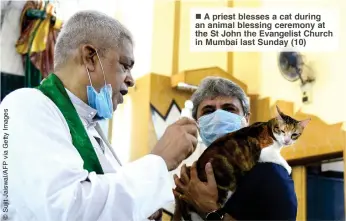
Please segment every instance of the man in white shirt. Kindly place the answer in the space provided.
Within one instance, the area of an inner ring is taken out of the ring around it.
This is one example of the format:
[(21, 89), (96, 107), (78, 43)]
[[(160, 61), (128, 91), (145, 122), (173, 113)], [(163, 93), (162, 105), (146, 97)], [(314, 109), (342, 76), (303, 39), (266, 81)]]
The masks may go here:
[(150, 154), (126, 165), (121, 165), (96, 120), (110, 118), (117, 105), (123, 102), (123, 97), (135, 83), (130, 73), (134, 63), (132, 37), (126, 28), (113, 18), (95, 11), (82, 11), (71, 17), (64, 25), (57, 39), (54, 61), (55, 72), (46, 78), (37, 89), (25, 88), (13, 92), (6, 97), (1, 104), (1, 135), (3, 174), (1, 181), (1, 219), (24, 221), (34, 220), (41, 221), (75, 221), (144, 220), (164, 205), (174, 200), (171, 185), (169, 171), (173, 170), (194, 151), (197, 143), (197, 127), (195, 121), (184, 118), (169, 126)]

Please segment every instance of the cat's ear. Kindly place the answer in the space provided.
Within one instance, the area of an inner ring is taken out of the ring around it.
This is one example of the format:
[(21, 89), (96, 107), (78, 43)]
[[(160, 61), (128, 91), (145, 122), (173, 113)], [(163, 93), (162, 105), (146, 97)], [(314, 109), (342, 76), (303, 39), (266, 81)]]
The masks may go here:
[(304, 128), (308, 125), (307, 124), (311, 121), (311, 118), (306, 119), (301, 121), (299, 121), (299, 125)]
[(276, 107), (276, 108), (279, 115), (283, 114), (282, 113), (277, 104)]
[(281, 115), (282, 115), (282, 113), (278, 106), (276, 104), (277, 114), (276, 118), (281, 121), (283, 121), (283, 119)]

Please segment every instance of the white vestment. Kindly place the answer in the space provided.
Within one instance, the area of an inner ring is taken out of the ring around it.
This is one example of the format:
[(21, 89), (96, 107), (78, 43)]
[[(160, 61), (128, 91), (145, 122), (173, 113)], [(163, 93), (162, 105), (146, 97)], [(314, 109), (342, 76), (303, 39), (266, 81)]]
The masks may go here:
[[(1, 137), (7, 136), (6, 143), (6, 149), (3, 145), (6, 139), (1, 139), (2, 151), (2, 161), (7, 163), (7, 167), (2, 169), (1, 185), (0, 190), (1, 215), (9, 216), (8, 220), (25, 221), (35, 220), (40, 221), (117, 221), (144, 220), (164, 205), (174, 200), (171, 188), (170, 176), (165, 163), (161, 157), (154, 155), (148, 155), (136, 161), (120, 166), (113, 151), (101, 130), (92, 120), (96, 112), (91, 108), (85, 108), (85, 104), (69, 93), (71, 99), (87, 131), (105, 174), (100, 176), (93, 172), (89, 173), (83, 169), (83, 161), (78, 151), (73, 145), (68, 125), (63, 115), (54, 103), (37, 89), (24, 88), (11, 93), (3, 101), (0, 106), (1, 120)], [(8, 121), (4, 120), (5, 113), (10, 117)], [(8, 158), (4, 157), (4, 151), (7, 151)], [(8, 130), (3, 129), (5, 123)], [(8, 212), (4, 212), (4, 208), (8, 208)], [(3, 177), (8, 174), (8, 180)], [(94, 137), (98, 138), (99, 144)]]

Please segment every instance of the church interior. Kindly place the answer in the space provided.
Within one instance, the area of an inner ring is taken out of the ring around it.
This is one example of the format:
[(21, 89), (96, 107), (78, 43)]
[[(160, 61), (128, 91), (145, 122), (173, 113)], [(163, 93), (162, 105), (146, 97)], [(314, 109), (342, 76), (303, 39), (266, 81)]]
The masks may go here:
[[(23, 87), (36, 87), (52, 70), (52, 55), (56, 38), (65, 20), (78, 10), (89, 9), (99, 10), (119, 20), (132, 32), (135, 41), (134, 52), (136, 63), (132, 71), (136, 83), (111, 119), (103, 122), (102, 126), (122, 162), (131, 162), (149, 153), (168, 125), (179, 119), (181, 110), (202, 79), (208, 76), (220, 76), (231, 80), (239, 85), (246, 93), (250, 102), (251, 112), (251, 123), (268, 120), (276, 114), (276, 104), (284, 112), (297, 119), (312, 118), (311, 122), (299, 141), (281, 152), (292, 168), (292, 176), (298, 201), (298, 221), (334, 220), (345, 220), (346, 208), (346, 184), (344, 180), (344, 172), (346, 168), (346, 91), (346, 66), (343, 66), (346, 56), (346, 41), (340, 41), (338, 50), (330, 52), (301, 52), (298, 57), (304, 59), (303, 73), (308, 73), (314, 80), (302, 82), (298, 77), (293, 82), (286, 77), (280, 65), (280, 52), (240, 52), (236, 51), (218, 52), (190, 52), (190, 9), (198, 7), (208, 8), (225, 7), (259, 8), (264, 7), (337, 7), (341, 12), (346, 10), (346, 2), (342, 0), (296, 0), (292, 1), (280, 0), (214, 0), (171, 0), (123, 0), (103, 1), (83, 0), (21, 1), (1, 0), (1, 100), (10, 92)], [(346, 13), (340, 13), (340, 39), (346, 38)], [(171, 220), (172, 208), (164, 208), (163, 220)], [(18, 46), (19, 41), (25, 42)], [(196, 153), (196, 157), (202, 153)]]

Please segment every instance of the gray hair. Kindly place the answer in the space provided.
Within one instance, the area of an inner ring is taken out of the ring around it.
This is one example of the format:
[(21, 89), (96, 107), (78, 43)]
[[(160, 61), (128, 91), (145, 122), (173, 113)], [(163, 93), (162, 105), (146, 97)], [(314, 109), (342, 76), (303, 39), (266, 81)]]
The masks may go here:
[(114, 49), (123, 45), (124, 38), (128, 40), (133, 44), (133, 40), (130, 32), (117, 20), (101, 12), (90, 10), (83, 10), (85, 11), (80, 11), (75, 14), (63, 24), (63, 26), (58, 36), (54, 52), (54, 68), (55, 70), (61, 67), (70, 57), (73, 52), (82, 44), (91, 44), (96, 47), (100, 56), (103, 56), (105, 51), (109, 49)]
[(193, 103), (193, 111), (192, 109), (193, 118), (197, 120), (197, 110), (200, 103), (207, 99), (214, 98), (219, 96), (226, 97), (233, 97), (238, 98), (242, 106), (244, 114), (247, 115), (250, 113), (250, 106), (249, 101), (245, 93), (241, 87), (230, 80), (224, 78), (218, 77), (207, 77), (203, 79), (198, 88), (192, 95), (191, 100)]

